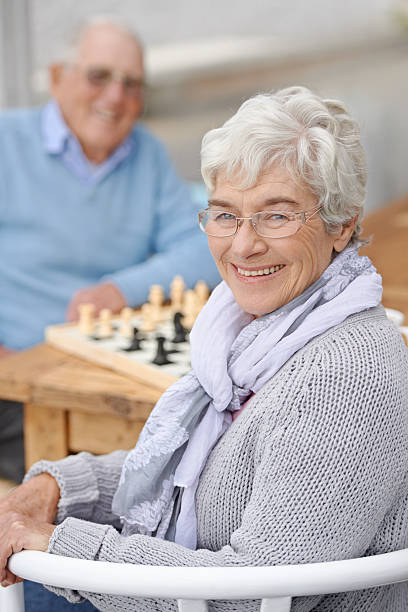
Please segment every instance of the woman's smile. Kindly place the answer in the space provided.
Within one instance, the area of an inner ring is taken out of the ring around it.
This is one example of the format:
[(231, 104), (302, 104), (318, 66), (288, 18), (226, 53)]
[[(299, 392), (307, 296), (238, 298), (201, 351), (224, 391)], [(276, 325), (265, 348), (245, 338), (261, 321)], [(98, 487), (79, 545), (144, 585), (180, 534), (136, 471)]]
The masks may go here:
[(277, 275), (285, 266), (284, 264), (270, 265), (260, 265), (256, 267), (245, 267), (241, 265), (230, 262), (230, 265), (237, 278), (242, 282), (251, 283), (267, 282), (277, 277)]

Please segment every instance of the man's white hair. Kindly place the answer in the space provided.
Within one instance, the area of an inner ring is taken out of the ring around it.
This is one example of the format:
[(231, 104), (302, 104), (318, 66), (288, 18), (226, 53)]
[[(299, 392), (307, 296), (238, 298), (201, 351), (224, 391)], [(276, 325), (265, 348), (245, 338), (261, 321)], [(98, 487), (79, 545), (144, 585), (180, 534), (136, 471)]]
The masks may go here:
[(67, 63), (69, 63), (75, 60), (78, 49), (82, 39), (88, 30), (95, 26), (102, 26), (106, 25), (115, 27), (120, 32), (134, 40), (141, 50), (143, 50), (143, 45), (139, 35), (136, 30), (129, 26), (127, 22), (116, 16), (104, 15), (99, 15), (82, 21), (74, 27), (63, 36), (61, 45), (56, 54), (55, 60)]
[[(260, 174), (276, 164), (285, 168), (296, 181), (300, 181), (315, 194), (322, 209), (319, 213), (331, 233), (357, 216), (361, 217), (366, 193), (366, 169), (365, 154), (360, 141), (360, 129), (341, 102), (322, 98), (303, 87), (290, 87), (273, 93), (257, 95), (244, 102), (236, 113), (222, 127), (209, 131), (203, 138), (201, 152), (201, 172), (209, 194), (213, 192), (217, 175), (221, 172), (242, 190), (255, 186)], [(360, 230), (358, 222), (349, 243), (357, 243)]]

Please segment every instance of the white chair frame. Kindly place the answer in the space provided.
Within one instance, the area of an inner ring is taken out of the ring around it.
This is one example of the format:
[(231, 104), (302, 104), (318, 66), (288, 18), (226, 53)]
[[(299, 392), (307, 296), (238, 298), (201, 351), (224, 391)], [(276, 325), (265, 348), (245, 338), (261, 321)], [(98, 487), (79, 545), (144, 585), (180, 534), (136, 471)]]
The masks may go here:
[[(26, 551), (13, 555), (9, 561), (9, 568), (20, 577), (46, 584), (85, 591), (137, 597), (173, 599), (177, 600), (179, 612), (204, 612), (208, 611), (207, 600), (222, 599), (230, 600), (249, 599), (261, 599), (260, 612), (290, 612), (292, 597), (344, 592), (408, 581), (408, 548), (375, 556), (333, 562), (267, 567), (182, 567), (145, 566), (92, 561), (62, 557), (41, 552)], [(0, 612), (24, 612), (23, 584), (0, 589)]]

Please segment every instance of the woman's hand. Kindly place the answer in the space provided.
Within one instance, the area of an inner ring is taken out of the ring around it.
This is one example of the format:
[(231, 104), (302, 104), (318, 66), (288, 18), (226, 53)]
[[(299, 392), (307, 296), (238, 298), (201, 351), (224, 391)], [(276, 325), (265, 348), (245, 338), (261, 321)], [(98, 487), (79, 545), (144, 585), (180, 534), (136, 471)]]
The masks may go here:
[(10, 555), (23, 549), (47, 551), (49, 540), (55, 528), (52, 523), (56, 516), (60, 492), (56, 480), (48, 474), (44, 473), (15, 488), (6, 496), (0, 500), (0, 582), (4, 587), (22, 581), (9, 571), (6, 566)]
[(5, 514), (11, 511), (27, 516), (41, 522), (52, 523), (56, 517), (60, 493), (59, 487), (54, 477), (46, 473), (43, 473), (33, 478), (27, 482), (11, 490), (4, 498), (0, 499), (0, 518)]
[(14, 511), (10, 511), (0, 516), (0, 581), (2, 588), (22, 581), (7, 568), (8, 559), (13, 554), (25, 550), (31, 550), (46, 551), (48, 547), (50, 538), (55, 528), (55, 525), (43, 522), (37, 521), (25, 515)]

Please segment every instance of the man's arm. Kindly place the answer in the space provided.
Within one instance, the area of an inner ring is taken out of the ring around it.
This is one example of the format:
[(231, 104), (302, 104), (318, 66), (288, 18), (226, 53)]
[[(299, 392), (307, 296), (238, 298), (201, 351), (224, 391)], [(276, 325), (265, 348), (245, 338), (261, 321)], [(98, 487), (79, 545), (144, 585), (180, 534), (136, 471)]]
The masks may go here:
[(202, 202), (193, 201), (190, 191), (177, 175), (163, 148), (157, 150), (157, 183), (154, 222), (151, 234), (151, 255), (146, 261), (108, 275), (101, 280), (112, 282), (121, 292), (129, 305), (134, 307), (146, 302), (151, 284), (160, 284), (168, 296), (171, 282), (175, 275), (181, 275), (188, 287), (193, 287), (198, 280), (203, 280), (212, 288), (221, 281), (220, 277), (208, 247), (207, 238), (198, 228), (197, 209), (206, 207), (205, 197), (200, 198)]

